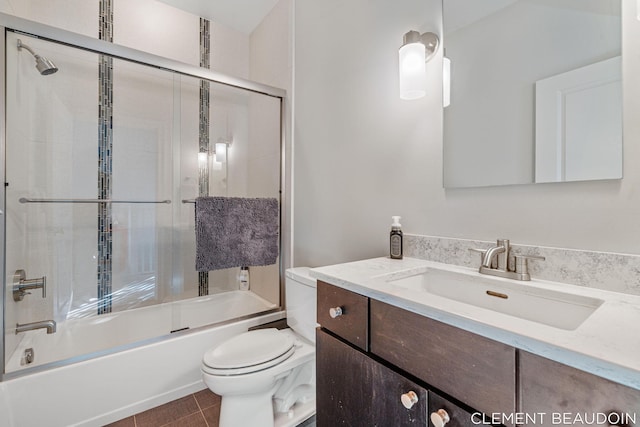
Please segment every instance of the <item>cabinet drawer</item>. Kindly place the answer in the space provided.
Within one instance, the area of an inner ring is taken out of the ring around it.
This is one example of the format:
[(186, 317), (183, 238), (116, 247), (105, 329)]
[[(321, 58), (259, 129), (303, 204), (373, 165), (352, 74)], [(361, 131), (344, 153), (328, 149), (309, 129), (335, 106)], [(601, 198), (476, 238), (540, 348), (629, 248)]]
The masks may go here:
[(447, 394), (482, 412), (489, 413), (515, 413), (515, 348), (378, 301), (372, 300), (370, 306), (371, 335), (370, 351)]
[[(317, 330), (316, 344), (319, 357), (316, 358), (317, 382), (317, 423), (318, 427), (339, 426), (377, 426), (384, 427), (427, 426), (427, 390), (408, 379), (370, 358), (365, 354), (321, 330)], [(408, 409), (403, 405), (402, 396), (412, 392), (416, 402)]]
[[(367, 297), (352, 292), (329, 284), (318, 280), (317, 287), (317, 321), (322, 327), (327, 329), (358, 347), (364, 350), (368, 350), (368, 307), (369, 301)], [(342, 313), (336, 317), (331, 317), (330, 311), (339, 307)]]
[[(594, 415), (602, 417), (611, 413), (622, 414), (621, 425), (634, 425), (632, 417), (636, 417), (636, 425), (640, 425), (640, 391), (624, 386), (594, 375), (520, 350), (519, 357), (521, 412), (534, 414), (545, 413), (527, 425), (548, 425), (576, 424), (609, 425), (608, 421), (604, 423), (597, 419), (593, 420)], [(582, 417), (583, 424), (575, 416)], [(618, 421), (614, 417), (611, 421)]]

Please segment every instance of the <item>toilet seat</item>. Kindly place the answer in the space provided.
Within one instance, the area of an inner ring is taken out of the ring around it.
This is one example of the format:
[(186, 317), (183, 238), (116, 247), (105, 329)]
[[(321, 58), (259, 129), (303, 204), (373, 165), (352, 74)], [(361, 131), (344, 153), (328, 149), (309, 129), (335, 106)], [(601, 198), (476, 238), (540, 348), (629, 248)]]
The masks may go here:
[(289, 358), (295, 351), (295, 341), (289, 334), (285, 334), (273, 328), (245, 332), (232, 338), (213, 349), (206, 352), (203, 358), (203, 371), (212, 375), (228, 376), (248, 374), (269, 368), (276, 365)]

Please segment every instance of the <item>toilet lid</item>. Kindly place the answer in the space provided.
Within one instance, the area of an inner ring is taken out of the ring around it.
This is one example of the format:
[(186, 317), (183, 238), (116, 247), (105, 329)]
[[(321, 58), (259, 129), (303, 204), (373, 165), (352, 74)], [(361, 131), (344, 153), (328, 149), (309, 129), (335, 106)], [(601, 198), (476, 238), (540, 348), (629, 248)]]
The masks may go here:
[(294, 350), (294, 340), (292, 336), (282, 333), (276, 329), (270, 328), (246, 332), (227, 340), (217, 347), (205, 353), (203, 360), (204, 365), (216, 371), (224, 370), (219, 373), (223, 375), (226, 369), (228, 375), (235, 375), (241, 373), (236, 371), (241, 370), (245, 373), (267, 368), (276, 364), (290, 356)]

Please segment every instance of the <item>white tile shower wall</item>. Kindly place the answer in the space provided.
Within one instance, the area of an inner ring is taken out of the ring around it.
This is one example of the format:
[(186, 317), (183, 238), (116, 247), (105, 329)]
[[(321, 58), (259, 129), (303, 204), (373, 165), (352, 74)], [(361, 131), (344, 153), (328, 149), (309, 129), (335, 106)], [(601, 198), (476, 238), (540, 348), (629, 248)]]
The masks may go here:
[[(10, 87), (19, 91), (13, 98), (34, 108), (42, 105), (41, 99), (48, 98), (55, 107), (50, 120), (38, 120), (30, 115), (17, 115), (9, 121), (14, 124), (11, 138), (30, 142), (19, 147), (22, 151), (45, 146), (52, 151), (20, 154), (32, 159), (29, 168), (49, 185), (37, 196), (96, 198), (96, 164), (85, 160), (96, 152), (97, 116), (97, 60), (94, 54), (71, 52), (65, 47), (55, 47), (34, 40), (33, 47), (54, 59), (62, 71), (46, 78), (37, 76), (30, 57), (15, 74), (16, 85)], [(19, 307), (12, 301), (7, 303), (6, 324), (38, 320), (45, 315), (60, 320), (84, 302), (95, 298), (96, 253), (95, 205), (40, 207), (27, 224), (8, 224), (8, 232), (13, 229), (14, 240), (7, 232), (7, 244), (14, 249), (7, 253), (7, 275), (17, 268), (27, 268), (28, 273), (58, 277), (59, 282), (45, 301), (32, 296)], [(114, 42), (198, 66), (198, 47), (199, 18), (155, 1), (147, 0), (114, 0)], [(98, 38), (98, 2), (80, 0), (62, 1), (40, 0), (0, 0), (0, 12), (9, 14)], [(213, 22), (212, 50), (212, 69), (242, 77), (249, 76), (249, 36)], [(198, 120), (198, 91), (191, 93), (183, 87), (179, 135), (186, 141), (194, 131), (197, 142)], [(121, 111), (115, 111), (118, 118), (129, 122), (122, 131), (133, 137), (137, 127), (148, 128), (159, 117), (165, 117), (166, 102), (147, 102), (138, 112), (144, 111), (147, 118), (139, 117), (135, 123)], [(213, 111), (212, 129), (219, 133), (224, 122), (224, 131), (248, 140), (246, 105), (233, 111), (239, 117), (230, 126), (238, 126), (237, 130), (227, 128), (223, 104), (218, 112)], [(193, 205), (180, 205), (181, 242), (176, 244), (184, 248), (193, 248)], [(156, 175), (162, 161), (155, 148), (139, 146), (131, 153), (133, 158), (148, 148), (153, 154), (153, 161), (137, 162), (135, 176)], [(197, 174), (197, 151), (192, 157), (193, 161), (177, 165), (183, 173), (180, 184), (189, 187), (188, 177)], [(197, 283), (197, 279), (173, 271), (171, 293), (179, 293), (189, 283)], [(12, 189), (18, 197), (26, 195), (27, 182), (32, 185), (26, 168), (17, 172), (25, 175), (12, 181)], [(162, 191), (139, 187), (134, 179), (130, 188), (122, 187), (124, 197), (137, 188), (131, 195), (160, 196)], [(237, 167), (233, 182), (240, 184), (238, 191), (248, 185), (247, 168)], [(17, 337), (9, 327), (5, 340), (5, 350), (10, 353), (17, 343)], [(24, 235), (28, 235), (29, 246), (41, 248), (41, 252), (34, 251), (29, 260), (23, 255)], [(115, 104), (127, 105), (128, 94), (116, 88)], [(235, 273), (225, 271), (219, 283), (235, 284)], [(217, 194), (226, 194), (225, 175), (216, 181)], [(55, 252), (65, 255), (59, 259), (43, 261), (43, 254)], [(164, 139), (173, 130), (153, 128)], [(118, 237), (116, 232), (114, 244), (123, 246), (126, 239)], [(258, 182), (273, 180), (273, 170), (267, 169), (267, 178)], [(46, 181), (54, 168), (56, 172), (55, 179)], [(264, 65), (264, 73), (278, 74)], [(73, 224), (72, 233), (60, 233)], [(162, 92), (166, 94), (168, 83), (161, 85)], [(45, 89), (55, 82), (56, 90)], [(145, 81), (144, 86), (153, 86), (153, 81)], [(157, 219), (164, 225), (170, 225), (167, 220)], [(185, 257), (194, 257), (185, 249)], [(129, 213), (122, 212), (126, 222)], [(186, 150), (181, 156), (190, 156)]]
[[(18, 36), (41, 54), (55, 59), (57, 65), (67, 71), (48, 76), (41, 76), (34, 70), (32, 57), (14, 49), (7, 49), (7, 75), (12, 84), (7, 84), (7, 141), (13, 141), (7, 145), (7, 237), (6, 266), (8, 287), (15, 269), (24, 269), (29, 278), (47, 276), (49, 287), (46, 299), (41, 298), (40, 292), (33, 292), (20, 302), (14, 302), (10, 297), (6, 302), (6, 325), (12, 325), (47, 319), (61, 320), (65, 318), (73, 300), (86, 300), (94, 296), (96, 268), (95, 254), (96, 242), (95, 205), (66, 205), (21, 204), (17, 200), (22, 197), (96, 198), (97, 167), (87, 165), (84, 154), (96, 152), (97, 112), (96, 103), (97, 83), (96, 79), (97, 61), (95, 55), (9, 32), (7, 36), (8, 46), (16, 46)], [(5, 337), (6, 353), (12, 352), (21, 336), (16, 336), (13, 328), (7, 328)], [(93, 292), (85, 294), (83, 288), (72, 290), (71, 283), (88, 283), (93, 283)]]
[[(587, 251), (539, 246), (523, 245), (511, 242), (511, 248), (514, 254), (545, 256), (545, 261), (533, 260), (529, 262), (529, 271), (534, 278), (636, 295), (640, 295), (640, 255)], [(475, 268), (480, 266), (480, 254), (468, 250), (472, 248), (486, 249), (495, 246), (496, 242), (405, 234), (405, 256)]]
[[(113, 173), (112, 184), (113, 198), (117, 200), (164, 200), (172, 198), (172, 182), (173, 120), (174, 82), (172, 72), (116, 60), (114, 64), (113, 142)], [(115, 204), (112, 209), (112, 232), (113, 244), (112, 261), (113, 271), (112, 292), (122, 296), (113, 298), (113, 311), (125, 309), (133, 305), (138, 306), (163, 302), (170, 292), (163, 286), (157, 285), (170, 282), (172, 273), (171, 251), (165, 249), (171, 246), (172, 208), (170, 204)]]
[[(114, 8), (114, 43), (130, 47), (197, 66), (199, 65), (199, 17), (155, 0), (113, 0)], [(0, 12), (16, 16), (92, 37), (98, 38), (98, 30), (99, 2), (82, 0), (0, 0)], [(245, 78), (249, 77), (249, 36), (224, 25), (212, 23), (213, 28), (212, 45), (212, 69), (218, 71)]]
[[(279, 117), (280, 105), (278, 99), (256, 95), (249, 95), (249, 133), (247, 141), (249, 145), (247, 160), (248, 195), (252, 197), (277, 197), (277, 190), (280, 184), (280, 169), (274, 166), (280, 163), (280, 122)], [(278, 279), (278, 264), (268, 266), (251, 268), (251, 288), (257, 293), (272, 302), (277, 303), (279, 298), (278, 288), (272, 285), (274, 280)]]
[(292, 70), (292, 57), (291, 53), (292, 37), (291, 30), (292, 0), (280, 0), (259, 25), (255, 28), (250, 37), (250, 78), (261, 83), (290, 90)]
[[(292, 123), (293, 65), (293, 28), (294, 4), (293, 0), (280, 0), (259, 25), (255, 28), (250, 37), (251, 79), (259, 82), (286, 89), (288, 95), (283, 109), (285, 123)], [(285, 173), (284, 190), (285, 197), (281, 206), (281, 214), (285, 224), (290, 224), (292, 216), (292, 177), (290, 173)], [(285, 171), (292, 171), (292, 141), (291, 126), (286, 125), (283, 130), (285, 138), (285, 162), (283, 166)], [(291, 236), (286, 232), (283, 239), (282, 258), (282, 264), (286, 266), (292, 265), (292, 251)], [(274, 302), (274, 300), (261, 293), (266, 298)]]
[(0, 3), (0, 12), (43, 23), (54, 27), (61, 28), (81, 34), (97, 38), (98, 36), (98, 19), (99, 1), (73, 0), (2, 0)]
[(114, 0), (114, 43), (126, 46), (193, 65), (199, 65), (199, 17), (167, 5), (155, 0)]

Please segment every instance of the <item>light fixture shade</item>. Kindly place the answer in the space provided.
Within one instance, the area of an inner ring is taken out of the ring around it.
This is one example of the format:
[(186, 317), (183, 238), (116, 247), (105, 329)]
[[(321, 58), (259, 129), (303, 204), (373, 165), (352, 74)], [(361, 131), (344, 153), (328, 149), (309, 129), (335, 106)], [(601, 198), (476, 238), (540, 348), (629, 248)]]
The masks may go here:
[(215, 146), (216, 162), (223, 163), (227, 161), (227, 144), (225, 143), (216, 143)]
[(408, 100), (417, 99), (426, 96), (426, 69), (425, 58), (426, 48), (424, 44), (420, 42), (404, 44), (399, 50), (399, 72), (400, 94), (401, 99)]
[(446, 55), (443, 59), (443, 107), (447, 107), (450, 105), (451, 85), (451, 61)]

